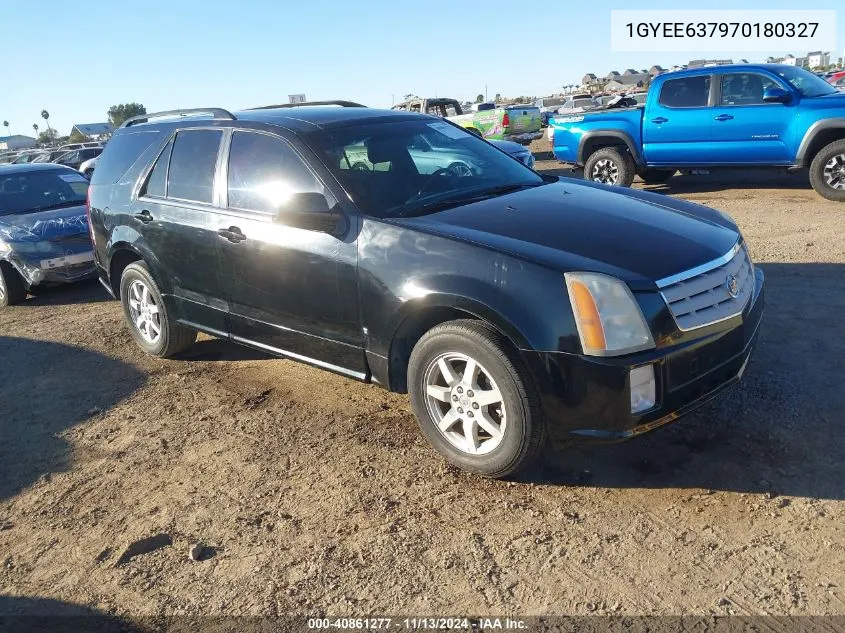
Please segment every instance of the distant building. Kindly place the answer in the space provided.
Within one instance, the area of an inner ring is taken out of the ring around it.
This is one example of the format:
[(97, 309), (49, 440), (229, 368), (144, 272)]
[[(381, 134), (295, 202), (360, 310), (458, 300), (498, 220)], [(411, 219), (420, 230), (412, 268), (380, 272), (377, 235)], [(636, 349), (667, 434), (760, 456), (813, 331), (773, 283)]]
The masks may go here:
[(704, 59), (699, 59), (695, 60), (688, 61), (687, 67), (691, 69), (693, 68), (708, 67), (722, 65), (732, 64), (734, 62), (730, 59), (710, 59), (712, 60)]
[(666, 71), (659, 65), (653, 65), (647, 72), (652, 78), (657, 76), (661, 74)]
[(23, 135), (13, 135), (9, 136), (4, 136), (0, 137), (0, 150), (12, 150), (32, 148), (36, 146), (36, 140), (35, 138)]
[(807, 56), (807, 67), (811, 69), (821, 67), (825, 67), (830, 65), (831, 54), (820, 51), (816, 51), (812, 52), (809, 52)]
[(91, 124), (77, 124), (73, 126), (71, 133), (72, 135), (74, 131), (93, 141), (101, 140), (111, 135), (114, 130), (113, 126), (109, 123), (93, 123)]
[(623, 76), (628, 76), (632, 75), (639, 74), (635, 69), (629, 68), (623, 72)]
[(586, 73), (581, 81), (582, 85), (588, 85), (593, 84), (597, 82), (597, 78), (595, 74), (591, 73)]
[(647, 73), (623, 74), (609, 81), (605, 85), (605, 90), (611, 92), (618, 92), (622, 91), (627, 92), (631, 91), (637, 88), (644, 88), (648, 83), (651, 76)]
[(616, 71), (610, 71), (605, 78), (606, 80), (610, 81), (620, 77), (620, 73)]
[(780, 63), (784, 63), (783, 64), (795, 66), (796, 64), (796, 59), (793, 55), (789, 54), (788, 53), (785, 57), (780, 60)]

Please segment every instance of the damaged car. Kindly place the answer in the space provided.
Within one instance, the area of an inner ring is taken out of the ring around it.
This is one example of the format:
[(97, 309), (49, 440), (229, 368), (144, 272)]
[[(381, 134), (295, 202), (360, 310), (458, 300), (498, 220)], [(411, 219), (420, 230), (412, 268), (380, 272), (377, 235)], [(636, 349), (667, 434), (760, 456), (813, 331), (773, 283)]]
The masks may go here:
[(0, 165), (0, 308), (22, 302), (33, 287), (73, 282), (94, 276), (96, 272), (86, 212), (88, 180), (72, 168), (51, 164)]

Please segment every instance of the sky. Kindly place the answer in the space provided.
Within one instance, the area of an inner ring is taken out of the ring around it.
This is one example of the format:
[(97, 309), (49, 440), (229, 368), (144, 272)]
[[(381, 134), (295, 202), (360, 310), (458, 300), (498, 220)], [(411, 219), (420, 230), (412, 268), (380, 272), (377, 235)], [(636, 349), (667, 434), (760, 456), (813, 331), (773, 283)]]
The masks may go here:
[[(473, 100), (478, 93), (545, 96), (579, 80), (588, 71), (602, 76), (612, 70), (681, 64), (708, 53), (610, 53), (610, 10), (694, 8), (677, 0), (645, 2), (607, 0), (599, 4), (572, 0), (462, 0), (438, 3), (409, 0), (145, 0), (129, 3), (118, 0), (0, 0), (0, 29), (4, 66), (0, 88), (0, 121), (9, 120), (12, 133), (31, 135), (33, 122), (45, 129), (40, 110), (49, 110), (51, 126), (68, 135), (73, 124), (105, 121), (111, 104), (142, 102), (149, 112), (186, 107), (223, 107), (233, 110), (288, 101), (288, 94), (304, 93), (309, 100), (348, 99), (373, 107), (388, 107), (408, 93)], [(708, 0), (697, 6), (709, 9), (796, 9), (794, 0), (732, 1)], [(807, 50), (710, 54), (714, 57), (762, 61), (767, 55), (806, 54)], [(845, 11), (837, 19), (837, 55), (845, 45)], [(831, 9), (837, 3), (820, 1), (800, 8)]]

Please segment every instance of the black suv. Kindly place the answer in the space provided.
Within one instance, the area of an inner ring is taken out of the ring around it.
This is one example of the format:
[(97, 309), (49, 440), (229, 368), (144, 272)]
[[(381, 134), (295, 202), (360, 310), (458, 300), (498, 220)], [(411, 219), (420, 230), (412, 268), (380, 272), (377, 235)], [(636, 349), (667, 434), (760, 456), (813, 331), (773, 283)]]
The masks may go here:
[(736, 223), (719, 211), (655, 194), (539, 175), (490, 144), (448, 121), (421, 114), (363, 108), (344, 101), (337, 106), (264, 107), (234, 114), (222, 109), (170, 112), (130, 119), (115, 133), (100, 159), (89, 192), (90, 221), (102, 283), (121, 300), (132, 336), (150, 354), (169, 358), (194, 343), (198, 330), (409, 394), (422, 432), (445, 457), (463, 469), (490, 476), (507, 476), (534, 459), (546, 437), (557, 443), (622, 440), (679, 418), (739, 379), (745, 369), (763, 312), (763, 273), (754, 267)]

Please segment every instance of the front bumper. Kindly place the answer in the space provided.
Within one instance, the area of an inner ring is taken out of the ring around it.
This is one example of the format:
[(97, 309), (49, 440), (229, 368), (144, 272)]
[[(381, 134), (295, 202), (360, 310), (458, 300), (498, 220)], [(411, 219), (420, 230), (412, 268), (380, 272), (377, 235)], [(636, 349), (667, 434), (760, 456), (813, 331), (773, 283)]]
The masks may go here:
[[(710, 330), (700, 338), (681, 344), (617, 358), (596, 358), (556, 352), (522, 352), (540, 390), (549, 435), (556, 445), (576, 442), (609, 442), (625, 440), (674, 421), (701, 406), (740, 380), (745, 370), (758, 335), (764, 307), (763, 272), (758, 269), (755, 273), (755, 287), (754, 294), (741, 314), (721, 324), (717, 330)], [(657, 401), (653, 408), (640, 414), (630, 414), (629, 374), (631, 369), (649, 363), (654, 365)]]

